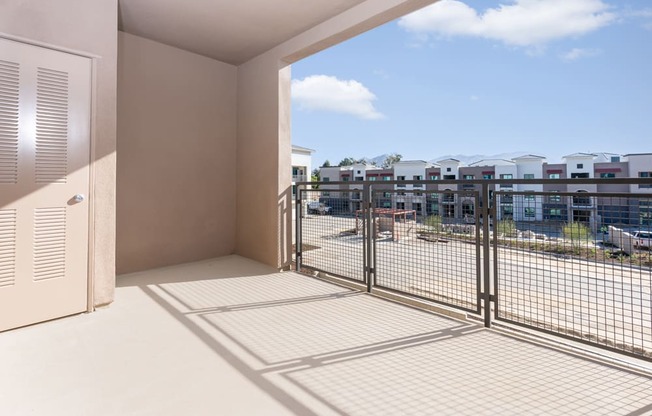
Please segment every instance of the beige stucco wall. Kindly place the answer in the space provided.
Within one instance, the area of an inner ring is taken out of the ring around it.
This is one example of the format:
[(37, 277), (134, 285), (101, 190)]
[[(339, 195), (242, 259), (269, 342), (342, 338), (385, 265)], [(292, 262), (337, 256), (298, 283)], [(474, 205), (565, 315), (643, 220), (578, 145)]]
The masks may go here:
[(237, 224), (236, 253), (279, 268), (286, 267), (291, 259), (291, 147), (290, 104), (290, 73), (289, 64), (434, 2), (434, 0), (368, 0), (297, 36), (238, 67), (237, 194)]
[(94, 254), (91, 260), (94, 278), (93, 283), (94, 305), (109, 304), (113, 299), (115, 283), (115, 170), (116, 106), (117, 14), (117, 0), (60, 0), (54, 1), (32, 0), (3, 0), (0, 9), (0, 32), (28, 40), (95, 55), (96, 87), (94, 91), (95, 113), (93, 128), (95, 147), (92, 157), (95, 168), (94, 184), (95, 188), (93, 221), (94, 233)]
[[(236, 188), (236, 104), (237, 67), (135, 36), (119, 32), (117, 206), (117, 270), (119, 274), (215, 257), (233, 253), (235, 242)], [(249, 168), (265, 174), (269, 172), (249, 164)]]

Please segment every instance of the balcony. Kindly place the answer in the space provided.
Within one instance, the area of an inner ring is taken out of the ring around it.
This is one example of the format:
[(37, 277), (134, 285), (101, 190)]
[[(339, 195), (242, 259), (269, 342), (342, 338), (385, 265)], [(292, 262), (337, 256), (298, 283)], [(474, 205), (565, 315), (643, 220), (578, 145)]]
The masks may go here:
[(311, 179), (306, 175), (292, 175), (292, 182), (305, 182), (309, 180)]
[(499, 410), (503, 414), (643, 414), (651, 409), (652, 378), (628, 368), (585, 358), (571, 349), (498, 330), (490, 330), (456, 312), (448, 316), (417, 310), (358, 291), (292, 272), (281, 272), (235, 255), (208, 261), (119, 276), (115, 303), (106, 309), (1, 334), (0, 414), (95, 415), (137, 414), (186, 415), (301, 415), (488, 414)]

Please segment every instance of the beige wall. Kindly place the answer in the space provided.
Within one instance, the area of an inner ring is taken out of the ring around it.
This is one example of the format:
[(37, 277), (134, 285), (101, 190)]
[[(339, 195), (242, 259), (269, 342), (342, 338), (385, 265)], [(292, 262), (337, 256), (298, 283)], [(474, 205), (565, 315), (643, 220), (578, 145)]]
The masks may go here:
[(0, 32), (7, 35), (20, 37), (26, 40), (45, 43), (55, 47), (64, 48), (95, 55), (96, 88), (93, 92), (95, 105), (95, 117), (93, 127), (95, 147), (92, 157), (95, 168), (94, 184), (95, 188), (93, 220), (94, 256), (90, 259), (94, 277), (93, 283), (94, 305), (109, 304), (113, 299), (115, 283), (115, 158), (116, 112), (117, 0), (60, 0), (54, 1), (32, 0), (3, 0), (0, 9)]
[[(233, 253), (235, 244), (236, 188), (236, 104), (237, 67), (139, 37), (119, 32), (118, 109), (117, 240), (117, 270), (119, 274), (215, 257)], [(269, 175), (261, 167), (259, 173)]]
[(279, 268), (288, 266), (291, 254), (291, 187), (290, 69), (289, 64), (431, 3), (435, 0), (368, 0), (303, 33), (238, 67), (237, 194), (237, 226), (236, 253)]

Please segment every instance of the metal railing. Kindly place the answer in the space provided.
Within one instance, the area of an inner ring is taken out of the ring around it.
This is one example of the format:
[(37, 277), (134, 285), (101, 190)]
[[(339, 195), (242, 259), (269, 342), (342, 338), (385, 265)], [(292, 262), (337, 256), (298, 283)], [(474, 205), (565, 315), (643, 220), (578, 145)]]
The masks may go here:
[[(366, 284), (367, 289), (378, 288), (451, 306), (482, 318), (487, 328), (496, 322), (521, 326), (645, 359), (652, 360), (652, 253), (649, 240), (636, 237), (636, 232), (652, 230), (652, 193), (631, 193), (629, 185), (641, 185), (640, 190), (652, 183), (651, 179), (579, 179), (525, 180), (510, 179), (470, 181), (400, 181), (400, 185), (412, 185), (412, 189), (396, 188), (399, 181), (319, 183), (321, 189), (314, 189), (311, 183), (301, 183), (296, 198), (296, 263), (298, 269), (315, 270)], [(581, 195), (567, 190), (576, 188), (582, 184)], [(619, 191), (599, 192), (600, 187)]]

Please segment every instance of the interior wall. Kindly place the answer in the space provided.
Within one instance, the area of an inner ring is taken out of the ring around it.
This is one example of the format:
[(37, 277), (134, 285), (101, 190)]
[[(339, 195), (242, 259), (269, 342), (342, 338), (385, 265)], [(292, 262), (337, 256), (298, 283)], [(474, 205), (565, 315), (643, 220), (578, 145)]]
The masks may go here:
[(118, 84), (117, 239), (117, 270), (119, 274), (233, 254), (235, 245), (236, 187), (237, 67), (132, 35), (119, 32)]
[(92, 179), (95, 189), (94, 199), (93, 226), (94, 253), (90, 263), (93, 271), (93, 301), (96, 306), (107, 304), (113, 300), (115, 283), (115, 155), (116, 121), (117, 0), (60, 0), (54, 1), (32, 0), (3, 0), (0, 9), (0, 33), (23, 38), (28, 41), (41, 42), (57, 48), (64, 48), (95, 55), (96, 89), (92, 91), (95, 104), (95, 115), (92, 126), (95, 148), (91, 156), (95, 169), (95, 175)]

